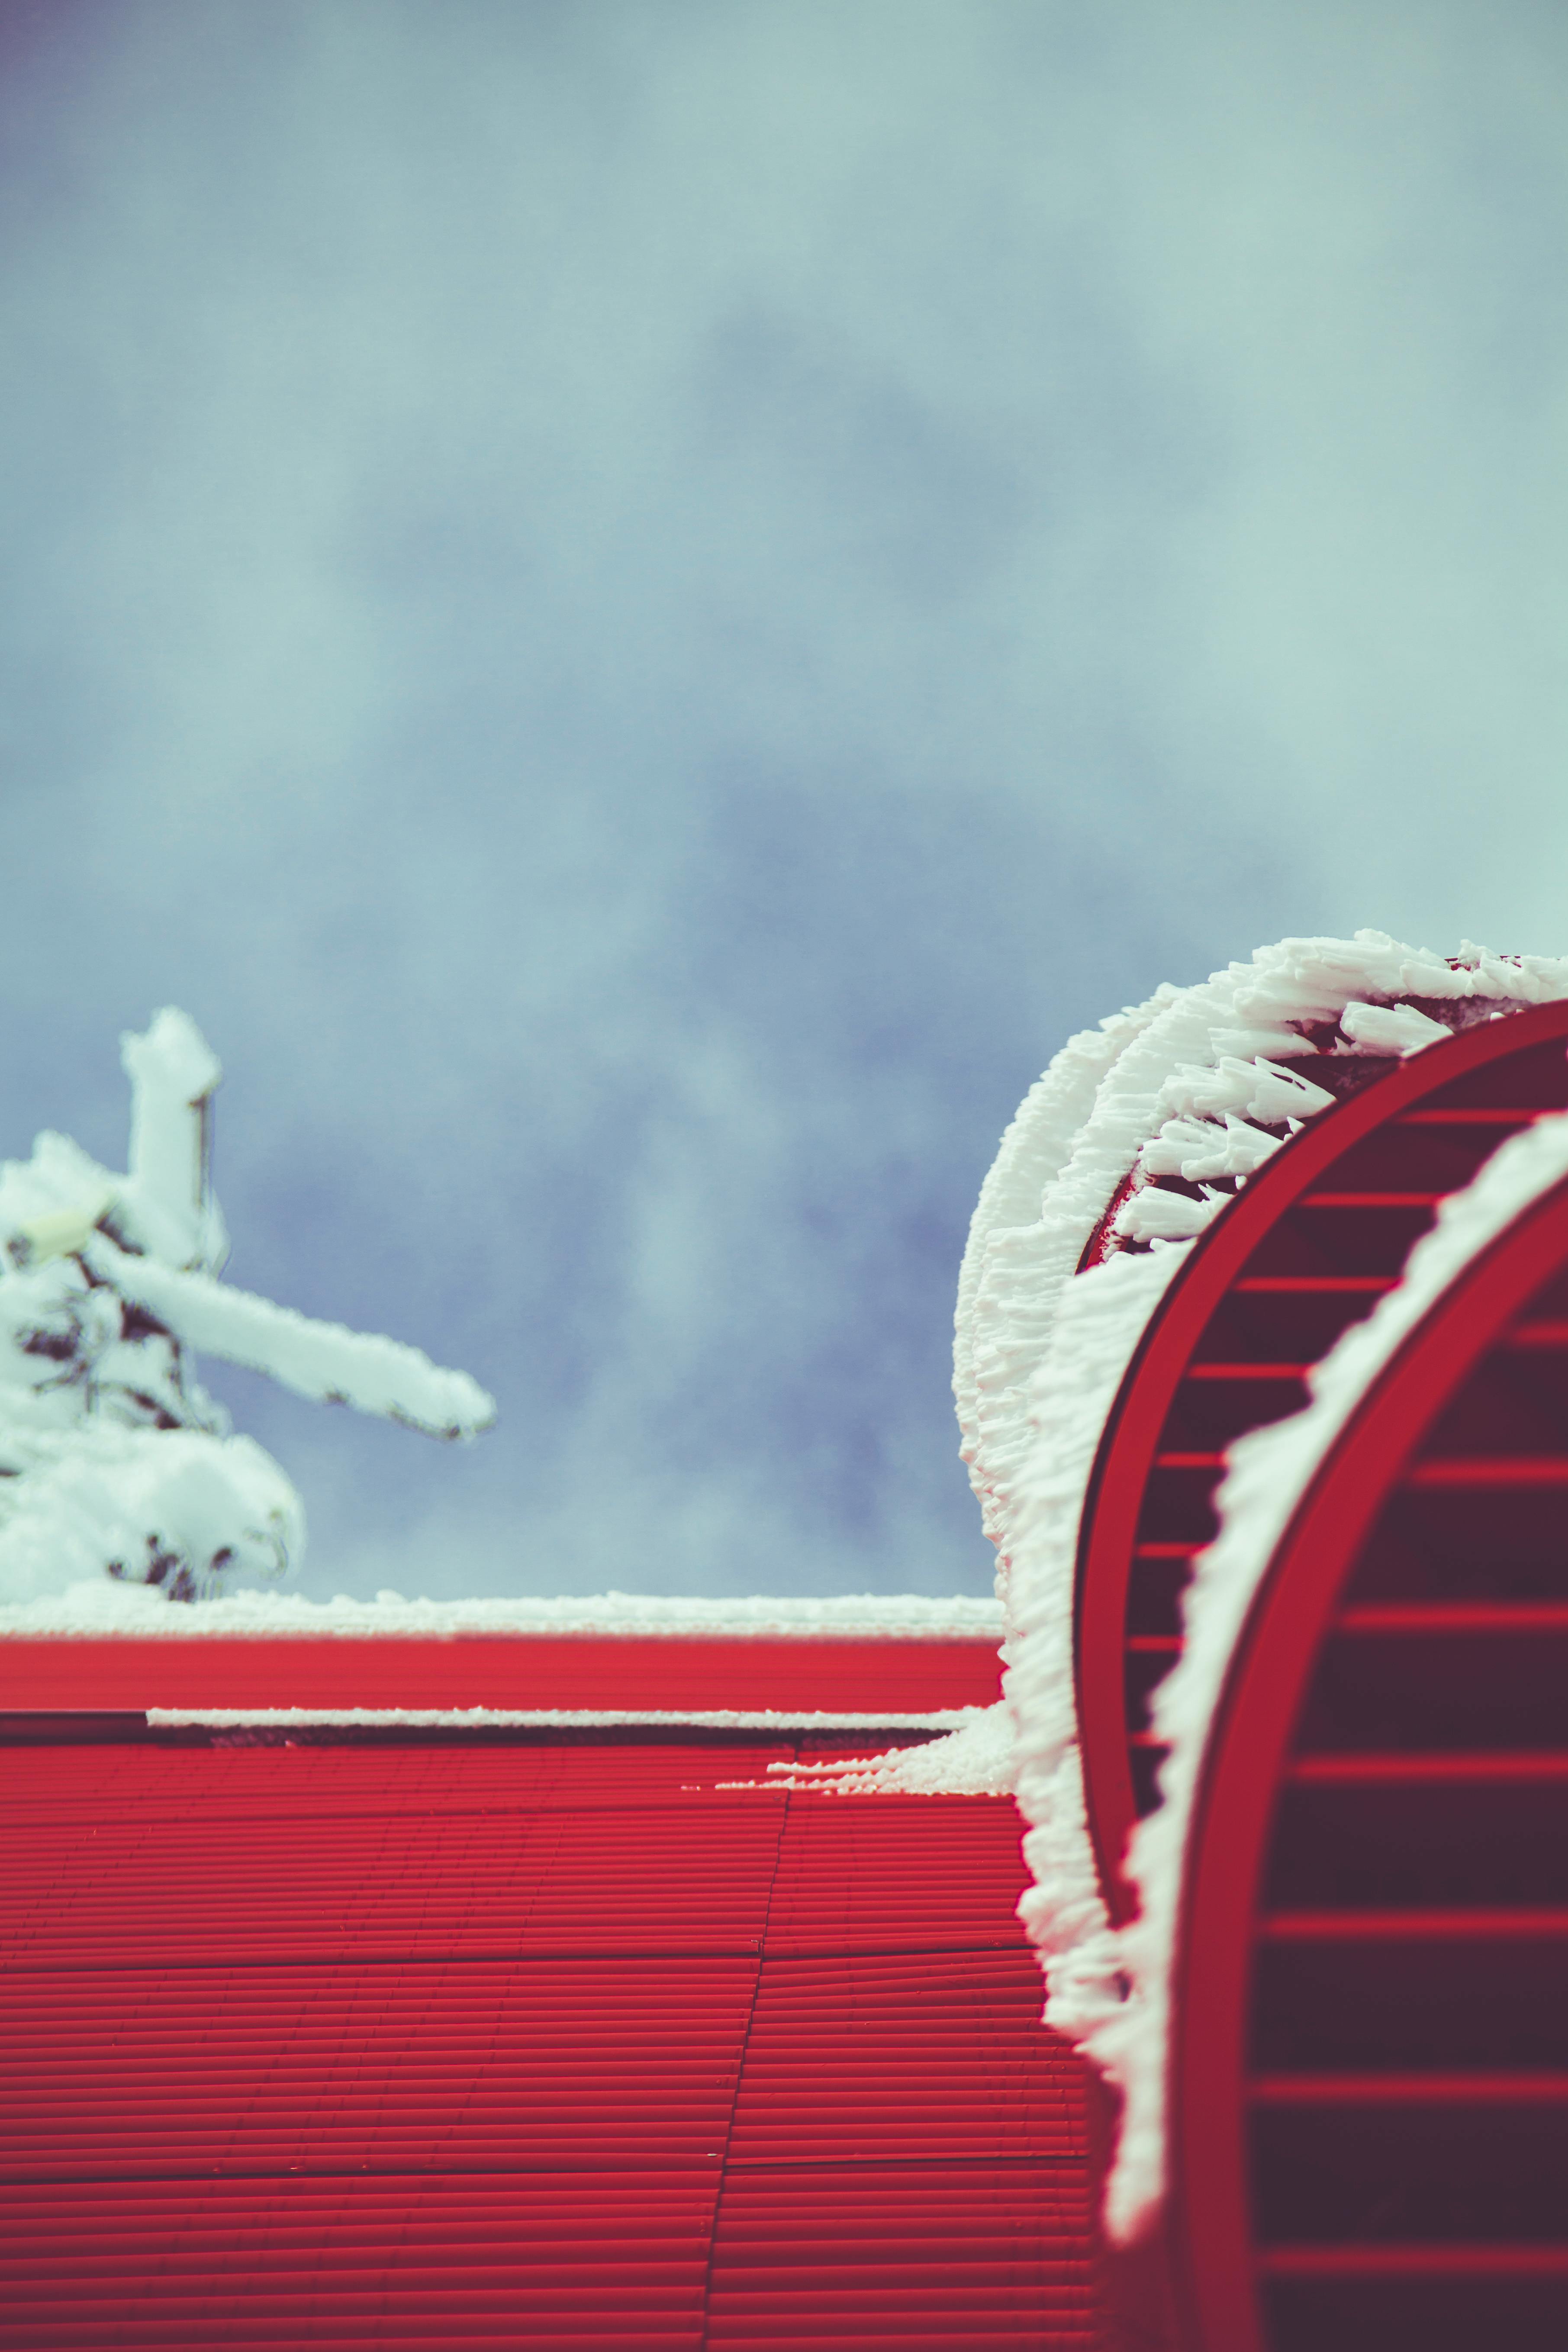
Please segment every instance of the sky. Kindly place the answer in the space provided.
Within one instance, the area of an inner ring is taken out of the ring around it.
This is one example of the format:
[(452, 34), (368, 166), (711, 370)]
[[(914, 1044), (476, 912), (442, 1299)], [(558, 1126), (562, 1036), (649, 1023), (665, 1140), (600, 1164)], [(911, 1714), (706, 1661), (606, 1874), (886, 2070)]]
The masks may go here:
[(117, 1040), (167, 1002), (194, 1015), (225, 1063), (215, 1162), (237, 1285), (423, 1347), (494, 1391), (496, 1430), (449, 1449), (208, 1364), (203, 1374), (300, 1485), (311, 1524), (308, 1593), (982, 1592), (992, 1570), (957, 1447), (949, 1386), (952, 1300), (968, 1217), (1003, 1129), (1035, 1076), (1074, 1029), (1283, 935), (1380, 928), (1427, 946), (1568, 950), (1568, 17), (1553, 0), (1059, 4), (1052, 0), (0, 0), (0, 1151), (22, 1157), (46, 1125), (123, 1165), (127, 1103)]

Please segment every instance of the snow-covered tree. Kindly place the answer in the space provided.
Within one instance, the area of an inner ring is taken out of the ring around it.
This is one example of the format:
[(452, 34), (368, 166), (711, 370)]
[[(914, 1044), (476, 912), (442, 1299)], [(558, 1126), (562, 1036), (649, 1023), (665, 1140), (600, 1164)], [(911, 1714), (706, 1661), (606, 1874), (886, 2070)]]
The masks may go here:
[(305, 1515), (282, 1469), (251, 1439), (232, 1434), (227, 1415), (199, 1386), (189, 1359), (205, 1353), (265, 1372), (305, 1397), (345, 1402), (448, 1439), (470, 1438), (494, 1421), (494, 1402), (468, 1374), (437, 1368), (416, 1348), (316, 1321), (220, 1282), (227, 1239), (210, 1183), (210, 1103), (222, 1069), (193, 1021), (168, 1007), (121, 1047), (132, 1096), (128, 1172), (110, 1172), (62, 1134), (40, 1133), (29, 1161), (0, 1164), (0, 1600), (26, 1600), (100, 1574), (153, 1585), (180, 1601), (216, 1593), (230, 1580), (283, 1574), (302, 1555)]

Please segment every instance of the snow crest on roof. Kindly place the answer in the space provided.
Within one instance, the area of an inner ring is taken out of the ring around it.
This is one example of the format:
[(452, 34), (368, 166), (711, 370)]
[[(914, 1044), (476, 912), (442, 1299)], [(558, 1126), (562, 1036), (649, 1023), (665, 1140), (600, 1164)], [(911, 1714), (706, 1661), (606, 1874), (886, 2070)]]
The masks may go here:
[(1008, 1600), (1004, 1694), (1016, 1718), (1016, 1790), (1027, 1828), (1022, 1846), (1032, 1878), (1017, 1906), (1047, 1978), (1047, 2018), (1055, 2029), (1079, 2042), (1120, 2009), (1123, 1997), (1118, 1950), (1100, 1888), (1087, 1813), (1076, 1707), (1074, 1643), (1076, 1565), (1079, 1524), (1100, 1437), (1137, 1340), (1192, 1247), (1190, 1244), (1157, 1240), (1146, 1255), (1115, 1255), (1072, 1280), (1062, 1297), (1050, 1356), (1033, 1384), (1034, 1447), (1015, 1505), (1015, 1571)]
[(1046, 1971), (1047, 2021), (1096, 2053), (1114, 2078), (1125, 1992), (1121, 1954), (1102, 1898), (1087, 1820), (1076, 1714), (1072, 1639), (1077, 1553), (1088, 1487), (1106, 1421), (1142, 1333), (1194, 1241), (1292, 1131), (1330, 1107), (1373, 1057), (1403, 1058), (1475, 1024), (1568, 995), (1568, 959), (1502, 957), (1467, 942), (1452, 960), (1365, 929), (1352, 940), (1289, 939), (1186, 990), (1171, 986), (1068, 1044), (1024, 1101), (980, 1196), (961, 1277), (955, 1328), (955, 1388), (963, 1454), (998, 1559), (997, 1586), (1005, 1609), (1004, 1694), (1016, 1718), (1014, 1768), (1032, 1878), (1019, 1909)]
[(1165, 2174), (1165, 2088), (1170, 1989), (1189, 1825), (1208, 1738), (1226, 1676), (1258, 1585), (1315, 1473), (1367, 1391), (1417, 1325), (1474, 1258), (1536, 1200), (1568, 1178), (1568, 1114), (1552, 1114), (1502, 1145), (1468, 1188), (1441, 1203), (1434, 1229), (1415, 1246), (1398, 1287), (1385, 1296), (1367, 1320), (1352, 1326), (1308, 1379), (1311, 1402), (1300, 1414), (1246, 1434), (1234, 1444), (1217, 1499), (1221, 1532), (1198, 1559), (1184, 1601), (1185, 1638), (1181, 1659), (1152, 1697), (1153, 1731), (1170, 1748), (1159, 1773), (1161, 1806), (1133, 1832), (1126, 1867), (1142, 1897), (1140, 1916), (1114, 1938), (1115, 1956), (1131, 1987), (1130, 1998), (1088, 2038), (1089, 2053), (1123, 2088), (1124, 2108), (1120, 2144), (1108, 2190), (1107, 2221), (1118, 2240), (1136, 2236), (1163, 2195)]
[(735, 1785), (793, 1787), (825, 1794), (864, 1795), (1009, 1795), (1015, 1787), (1015, 1727), (1011, 1708), (1000, 1701), (988, 1707), (963, 1709), (963, 1719), (945, 1736), (917, 1746), (895, 1748), (869, 1757), (773, 1763), (766, 1766), (766, 1782)]
[(36, 1638), (125, 1634), (174, 1639), (319, 1637), (432, 1639), (474, 1634), (642, 1637), (1000, 1642), (1001, 1606), (989, 1596), (858, 1595), (694, 1598), (609, 1592), (589, 1597), (412, 1600), (387, 1590), (369, 1602), (342, 1595), (323, 1602), (274, 1591), (232, 1592), (195, 1609), (171, 1610), (147, 1587), (84, 1579), (64, 1592), (0, 1605), (0, 1633)]
[[(1366, 929), (1352, 940), (1289, 939), (1186, 989), (1164, 983), (1146, 1001), (1072, 1038), (1029, 1092), (1006, 1132), (974, 1212), (961, 1272), (955, 1321), (954, 1386), (963, 1452), (1005, 1580), (1009, 1570), (1016, 1483), (1031, 1447), (1029, 1384), (1046, 1359), (1062, 1293), (1114, 1202), (1119, 1228), (1106, 1236), (1107, 1250), (1196, 1235), (1292, 1128), (1335, 1099), (1331, 1090), (1279, 1066), (1280, 1060), (1407, 1054), (1490, 1014), (1568, 996), (1568, 959), (1501, 957), (1467, 941), (1451, 961)], [(1212, 1189), (1194, 1201), (1154, 1183), (1161, 1175)]]
[[(961, 1736), (952, 1728), (987, 1710), (961, 1707), (916, 1712), (813, 1709), (806, 1707), (731, 1709), (542, 1708), (511, 1710), (480, 1706), (465, 1708), (146, 1708), (150, 1727), (172, 1729), (193, 1727), (254, 1735), (318, 1729), (410, 1729), (603, 1728), (624, 1727), (861, 1732), (900, 1729)], [(718, 1784), (740, 1788), (776, 1786), (771, 1781)], [(950, 1738), (937, 1738), (924, 1746), (945, 1748)]]

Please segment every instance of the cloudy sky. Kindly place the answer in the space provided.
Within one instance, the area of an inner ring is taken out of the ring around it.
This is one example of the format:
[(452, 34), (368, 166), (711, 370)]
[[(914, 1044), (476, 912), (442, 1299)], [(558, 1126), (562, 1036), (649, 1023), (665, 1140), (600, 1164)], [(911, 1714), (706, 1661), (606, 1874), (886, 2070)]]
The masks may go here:
[(180, 1003), (224, 1058), (216, 1162), (237, 1281), (318, 1314), (410, 1338), (495, 1391), (502, 1420), (477, 1447), (447, 1449), (222, 1372), (213, 1383), (296, 1477), (311, 1515), (310, 1592), (983, 1591), (991, 1571), (956, 1448), (948, 1383), (952, 1290), (969, 1210), (1016, 1100), (1074, 1027), (1286, 933), (1378, 926), (1434, 947), (1568, 948), (1568, 17), (1556, 0), (0, 0), (0, 1150), (24, 1155), (44, 1124), (123, 1161), (119, 1032)]

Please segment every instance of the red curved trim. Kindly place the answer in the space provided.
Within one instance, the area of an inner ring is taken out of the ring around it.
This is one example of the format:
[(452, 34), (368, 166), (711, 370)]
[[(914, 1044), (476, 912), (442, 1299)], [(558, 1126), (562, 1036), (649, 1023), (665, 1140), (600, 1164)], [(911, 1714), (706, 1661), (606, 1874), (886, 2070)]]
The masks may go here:
[(1478, 1069), (1568, 1035), (1568, 999), (1478, 1025), (1401, 1065), (1315, 1119), (1270, 1159), (1199, 1241), (1159, 1307), (1128, 1367), (1102, 1437), (1084, 1509), (1078, 1566), (1075, 1638), (1077, 1700), (1089, 1821), (1108, 1905), (1119, 1923), (1131, 1916), (1135, 1903), (1120, 1866), (1136, 1811), (1126, 1727), (1124, 1643), (1134, 1540), (1159, 1438), (1198, 1342), (1231, 1286), (1279, 1219), (1342, 1156), (1387, 1122)]
[(1297, 1718), (1326, 1632), (1365, 1538), (1427, 1428), (1521, 1307), (1568, 1263), (1568, 1181), (1531, 1206), (1468, 1266), (1394, 1353), (1325, 1457), (1274, 1555), (1233, 1657), (1205, 1756), (1189, 1839), (1181, 1943), (1172, 1990), (1170, 2237), (1182, 2341), (1193, 2352), (1266, 2352), (1258, 2300), (1246, 2171), (1244, 2082), (1250, 1958), (1267, 1837)]

